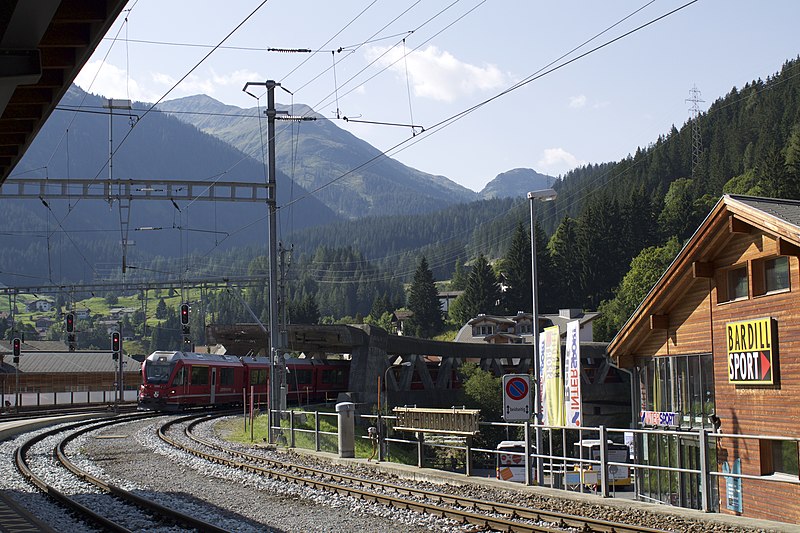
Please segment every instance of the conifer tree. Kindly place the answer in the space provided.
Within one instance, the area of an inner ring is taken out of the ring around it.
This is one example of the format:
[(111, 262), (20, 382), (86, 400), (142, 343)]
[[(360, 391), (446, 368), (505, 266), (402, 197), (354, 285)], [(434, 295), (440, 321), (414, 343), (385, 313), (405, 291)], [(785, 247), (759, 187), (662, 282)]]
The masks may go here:
[(441, 330), (443, 323), (438, 293), (432, 273), (428, 266), (427, 259), (423, 256), (418, 265), (410, 288), (407, 306), (414, 314), (410, 321), (411, 335), (427, 338), (433, 336)]
[(463, 265), (461, 260), (457, 260), (455, 266), (454, 272), (449, 285), (451, 290), (456, 291), (465, 289), (467, 281), (467, 275), (464, 271)]
[(497, 310), (497, 305), (500, 295), (499, 285), (495, 274), (486, 257), (480, 254), (472, 267), (464, 293), (454, 303), (455, 309), (451, 309), (453, 319), (458, 323), (463, 324), (480, 314), (494, 314)]
[(532, 280), (531, 269), (531, 251), (530, 238), (526, 229), (520, 221), (517, 226), (510, 246), (503, 262), (503, 266), (507, 287), (501, 298), (504, 310), (508, 314), (515, 314), (519, 311), (531, 311), (532, 296), (531, 285)]

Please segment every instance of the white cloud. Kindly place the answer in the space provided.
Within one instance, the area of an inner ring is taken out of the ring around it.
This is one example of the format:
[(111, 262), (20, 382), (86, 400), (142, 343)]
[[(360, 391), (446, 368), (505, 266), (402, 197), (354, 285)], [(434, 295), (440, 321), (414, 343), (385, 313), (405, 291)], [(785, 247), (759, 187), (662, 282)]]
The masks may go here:
[(571, 96), (569, 99), (569, 108), (581, 108), (585, 106), (587, 101), (586, 95), (581, 95), (575, 96)]
[(407, 67), (410, 83), (416, 96), (447, 102), (452, 102), (462, 96), (503, 87), (509, 85), (509, 76), (501, 71), (494, 65), (476, 66), (461, 61), (448, 52), (440, 50), (434, 46), (429, 46), (423, 50), (412, 51), (404, 60), (402, 48), (371, 47), (367, 49), (366, 56), (369, 61), (375, 60), (379, 67), (388, 67), (404, 79)]
[(541, 172), (553, 175), (562, 174), (573, 168), (586, 164), (586, 162), (579, 159), (572, 154), (561, 148), (548, 148), (543, 151), (543, 155), (537, 164), (537, 170)]
[[(122, 98), (145, 102), (156, 102), (177, 83), (178, 79), (168, 74), (157, 72), (150, 72), (144, 77), (149, 81), (141, 82), (129, 76), (125, 70), (101, 61), (94, 61), (87, 64), (76, 78), (75, 83), (83, 89), (89, 92), (111, 98)], [(231, 88), (239, 90), (246, 82), (264, 78), (257, 73), (244, 69), (220, 74), (211, 69), (206, 77), (193, 73), (183, 80), (167, 97), (172, 98), (197, 94), (204, 94), (215, 97)]]
[(117, 67), (112, 64), (101, 61), (92, 61), (87, 63), (75, 79), (75, 84), (88, 92), (112, 98), (128, 99), (145, 102), (155, 102), (161, 94), (144, 87), (134, 79), (129, 77), (126, 71)]

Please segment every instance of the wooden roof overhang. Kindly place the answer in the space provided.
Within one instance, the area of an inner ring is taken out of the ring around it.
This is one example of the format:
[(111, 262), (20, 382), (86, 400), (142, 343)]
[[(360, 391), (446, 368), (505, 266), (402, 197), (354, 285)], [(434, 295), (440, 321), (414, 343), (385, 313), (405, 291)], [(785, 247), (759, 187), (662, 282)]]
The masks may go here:
[(4, 183), (60, 100), (126, 4), (126, 0), (9, 0), (0, 6), (0, 186)]
[(715, 268), (714, 259), (717, 254), (736, 234), (749, 233), (755, 229), (775, 236), (777, 244), (776, 253), (780, 255), (800, 255), (800, 228), (791, 223), (757, 209), (734, 196), (724, 195), (711, 211), (608, 346), (608, 353), (620, 367), (631, 367), (637, 350), (652, 331), (668, 329), (670, 311), (696, 282), (713, 277)]

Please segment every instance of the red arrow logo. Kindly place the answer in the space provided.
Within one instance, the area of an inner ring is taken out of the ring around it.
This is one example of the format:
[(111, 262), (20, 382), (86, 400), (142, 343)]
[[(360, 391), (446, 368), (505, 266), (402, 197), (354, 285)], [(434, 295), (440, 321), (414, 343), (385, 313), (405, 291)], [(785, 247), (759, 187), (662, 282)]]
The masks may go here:
[(765, 354), (769, 352), (760, 352), (760, 354), (762, 373), (761, 379), (764, 381), (771, 368), (770, 360)]

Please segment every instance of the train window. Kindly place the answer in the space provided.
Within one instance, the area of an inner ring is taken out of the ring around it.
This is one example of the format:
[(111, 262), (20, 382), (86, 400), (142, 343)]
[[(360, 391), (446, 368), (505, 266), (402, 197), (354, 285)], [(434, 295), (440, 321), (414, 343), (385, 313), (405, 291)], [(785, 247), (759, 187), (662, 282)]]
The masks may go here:
[(219, 384), (222, 386), (232, 386), (234, 383), (234, 368), (221, 368), (220, 371)]
[(209, 383), (208, 378), (208, 366), (193, 366), (191, 369), (191, 374), (190, 383), (194, 385), (205, 385)]
[(176, 386), (180, 386), (185, 384), (186, 367), (181, 367), (176, 374), (171, 385)]
[(312, 370), (302, 369), (304, 370), (296, 370), (292, 371), (291, 381), (298, 385), (304, 385), (312, 383)]
[(258, 370), (251, 370), (250, 377), (250, 384), (253, 385), (262, 384), (266, 384), (267, 380), (267, 369), (260, 369)]
[(328, 370), (323, 370), (322, 375), (322, 383), (327, 384), (340, 384), (344, 382), (344, 371), (341, 369), (330, 369)]

